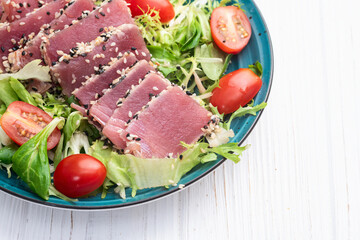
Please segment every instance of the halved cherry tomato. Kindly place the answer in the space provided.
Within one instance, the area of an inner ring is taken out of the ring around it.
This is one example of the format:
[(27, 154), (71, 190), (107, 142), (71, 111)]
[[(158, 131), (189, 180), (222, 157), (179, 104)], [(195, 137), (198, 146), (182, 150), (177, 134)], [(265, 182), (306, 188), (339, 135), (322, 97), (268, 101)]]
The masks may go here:
[(62, 193), (68, 197), (75, 198), (83, 196), (92, 192), (98, 188), (102, 185), (106, 177), (106, 169), (102, 162), (95, 158), (86, 154), (76, 154), (68, 157), (62, 160), (58, 165), (55, 171), (53, 176), (55, 188)]
[(126, 1), (129, 5), (130, 10), (133, 17), (137, 16), (142, 15), (147, 12), (151, 9), (155, 9), (155, 10), (159, 11), (160, 20), (162, 23), (166, 23), (173, 19), (175, 16), (175, 12), (173, 6), (169, 1), (170, 0), (126, 0)]
[(226, 75), (220, 79), (219, 87), (215, 88), (212, 93), (214, 93), (210, 99), (210, 103), (214, 106), (218, 108), (219, 113), (229, 114), (237, 110), (240, 106), (244, 106), (252, 100), (262, 87), (262, 79), (249, 69), (239, 69)]
[(225, 7), (219, 7), (215, 9), (212, 13), (210, 23), (212, 36), (217, 46), (226, 53), (235, 54), (239, 53), (248, 43), (252, 34), (250, 22), (245, 14), (240, 8), (233, 6), (227, 6)]
[[(23, 102), (19, 101), (15, 101), (9, 105), (6, 111), (3, 115), (0, 120), (0, 124), (2, 128), (5, 132), (13, 141), (19, 145), (23, 144), (38, 133), (49, 123), (54, 119), (52, 117), (42, 110), (30, 104)], [(47, 150), (54, 148), (58, 143), (60, 139), (61, 135), (60, 131), (57, 127), (49, 137), (47, 143)]]

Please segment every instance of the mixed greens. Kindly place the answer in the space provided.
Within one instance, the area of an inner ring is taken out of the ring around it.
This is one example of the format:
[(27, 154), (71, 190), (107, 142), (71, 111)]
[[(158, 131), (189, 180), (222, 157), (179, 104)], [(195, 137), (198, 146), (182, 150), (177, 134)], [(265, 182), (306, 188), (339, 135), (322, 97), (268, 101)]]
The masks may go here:
[[(251, 103), (228, 116), (219, 113), (216, 107), (208, 103), (212, 90), (219, 86), (219, 81), (228, 67), (232, 55), (224, 53), (213, 42), (209, 21), (212, 11), (217, 7), (226, 5), (229, 1), (196, 1), (189, 3), (183, 0), (174, 0), (175, 18), (167, 24), (161, 23), (158, 12), (153, 10), (135, 18), (135, 20), (143, 35), (154, 62), (167, 79), (176, 84), (182, 86), (192, 93), (196, 93), (202, 105), (218, 117), (221, 130), (217, 132), (215, 137), (204, 137), (195, 144), (189, 145), (182, 143), (186, 150), (177, 158), (170, 157), (162, 159), (155, 158), (149, 159), (136, 157), (129, 154), (121, 154), (106, 141), (102, 137), (98, 130), (92, 125), (88, 123), (88, 119), (69, 105), (76, 100), (61, 95), (61, 89), (54, 84), (50, 91), (43, 94), (33, 91), (28, 91), (26, 87), (29, 79), (37, 79), (43, 82), (50, 82), (49, 68), (40, 65), (40, 60), (33, 61), (15, 74), (0, 74), (0, 115), (4, 114), (7, 108), (12, 102), (21, 101), (28, 103), (41, 109), (54, 118), (43, 130), (19, 148), (0, 128), (0, 166), (13, 170), (23, 181), (27, 183), (31, 190), (47, 201), (51, 194), (69, 201), (73, 200), (58, 192), (53, 186), (51, 174), (63, 159), (73, 154), (84, 153), (91, 155), (103, 163), (107, 169), (106, 180), (104, 181), (102, 197), (106, 197), (106, 193), (113, 185), (122, 198), (126, 198), (125, 188), (132, 188), (131, 196), (135, 196), (137, 190), (147, 188), (176, 186), (181, 178), (198, 164), (217, 160), (219, 156), (238, 162), (242, 153), (248, 146), (241, 147), (236, 143), (229, 143), (230, 138), (235, 136), (230, 126), (233, 120), (248, 114), (254, 115), (266, 106), (266, 102), (256, 106)], [(47, 139), (51, 133), (57, 126), (61, 131), (61, 137), (56, 149), (47, 151)], [(262, 75), (262, 66), (258, 62), (248, 67), (258, 75)]]

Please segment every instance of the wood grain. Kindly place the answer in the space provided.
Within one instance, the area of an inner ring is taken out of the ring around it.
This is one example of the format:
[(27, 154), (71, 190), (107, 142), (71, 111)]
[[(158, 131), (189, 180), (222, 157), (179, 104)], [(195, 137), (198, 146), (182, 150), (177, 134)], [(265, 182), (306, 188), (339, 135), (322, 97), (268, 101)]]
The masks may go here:
[(252, 145), (238, 165), (227, 162), (211, 174), (189, 188), (179, 193), (152, 203), (127, 209), (101, 212), (81, 212), (59, 210), (33, 205), (0, 192), (0, 239), (165, 239), (183, 240), (195, 239), (360, 239), (360, 150), (359, 104), (360, 81), (360, 33), (359, 28), (360, 16), (353, 0), (299, 0), (295, 1), (279, 0), (258, 0), (257, 3), (267, 21), (274, 45), (275, 59), (275, 77), (269, 104), (257, 126), (246, 142)]

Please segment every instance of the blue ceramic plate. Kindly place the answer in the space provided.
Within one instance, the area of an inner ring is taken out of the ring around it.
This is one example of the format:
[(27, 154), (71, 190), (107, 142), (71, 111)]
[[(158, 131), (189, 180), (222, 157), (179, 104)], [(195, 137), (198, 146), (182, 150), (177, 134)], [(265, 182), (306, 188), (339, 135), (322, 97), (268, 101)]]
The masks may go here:
[[(52, 196), (48, 201), (44, 201), (31, 192), (27, 186), (13, 174), (12, 178), (8, 178), (5, 170), (0, 171), (0, 189), (16, 197), (36, 203), (49, 206), (72, 209), (103, 209), (118, 208), (135, 205), (155, 200), (181, 190), (177, 187), (172, 187), (168, 189), (161, 187), (150, 189), (140, 190), (134, 198), (121, 199), (118, 194), (113, 193), (108, 193), (105, 199), (101, 199), (99, 194), (93, 197), (82, 199), (75, 203), (70, 203)], [(228, 73), (258, 61), (262, 62), (263, 67), (263, 85), (260, 91), (255, 98), (255, 105), (259, 104), (267, 100), (271, 88), (273, 69), (273, 55), (270, 37), (266, 24), (259, 10), (252, 0), (242, 0), (243, 8), (250, 20), (253, 32), (251, 39), (247, 47), (239, 54), (233, 57), (231, 65), (229, 66)], [(259, 112), (257, 116), (247, 116), (233, 121), (232, 129), (234, 130), (235, 136), (232, 141), (241, 144), (250, 133), (255, 126), (262, 112)], [(187, 187), (211, 172), (226, 160), (219, 158), (217, 161), (199, 165), (181, 179), (179, 184), (183, 184)], [(130, 197), (130, 190), (126, 195)]]

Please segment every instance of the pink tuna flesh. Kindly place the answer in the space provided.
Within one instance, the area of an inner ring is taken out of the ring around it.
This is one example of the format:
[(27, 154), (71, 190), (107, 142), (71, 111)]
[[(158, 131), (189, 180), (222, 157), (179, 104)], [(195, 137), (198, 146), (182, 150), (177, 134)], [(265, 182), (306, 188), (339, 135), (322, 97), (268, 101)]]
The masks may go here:
[(93, 120), (99, 122), (103, 127), (110, 118), (117, 107), (118, 100), (125, 96), (128, 91), (130, 91), (131, 87), (139, 84), (139, 83), (145, 76), (149, 71), (156, 71), (146, 60), (142, 60), (135, 64), (126, 75), (119, 79), (115, 80), (113, 85), (105, 93), (90, 109), (90, 115), (95, 119)]
[(119, 149), (124, 149), (126, 145), (124, 140), (120, 137), (119, 133), (126, 128), (126, 122), (136, 117), (137, 112), (139, 112), (149, 101), (153, 96), (157, 95), (164, 90), (170, 85), (170, 82), (162, 77), (158, 74), (154, 73), (149, 73), (140, 84), (131, 91), (129, 96), (123, 100), (122, 104), (115, 110), (113, 114), (109, 120), (106, 124), (103, 130), (103, 134), (109, 138)]
[(120, 77), (124, 73), (126, 69), (130, 67), (135, 63), (136, 63), (137, 59), (134, 54), (130, 53), (130, 54), (125, 53), (123, 57), (116, 61), (106, 68), (105, 72), (99, 75), (96, 75), (87, 80), (84, 85), (77, 89), (72, 93), (79, 101), (83, 105), (90, 105), (91, 101), (95, 101), (103, 95), (103, 90), (108, 89), (112, 81)]
[(131, 51), (132, 47), (145, 54), (138, 57), (141, 59), (149, 59), (150, 55), (146, 47), (138, 28), (134, 25), (130, 24), (125, 24), (119, 27), (118, 27), (112, 31), (104, 33), (99, 37), (90, 43), (84, 45), (80, 45), (79, 49), (83, 46), (90, 46), (91, 51), (76, 53), (74, 57), (70, 55), (66, 55), (60, 59), (60, 62), (51, 67), (51, 73), (60, 84), (63, 90), (63, 93), (70, 96), (73, 91), (82, 86), (85, 81), (91, 77), (104, 73), (104, 67), (114, 60), (116, 58), (120, 58), (127, 52)]
[(164, 158), (170, 155), (177, 156), (185, 150), (180, 144), (181, 141), (191, 144), (197, 141), (203, 134), (202, 128), (210, 121), (211, 114), (196, 101), (185, 93), (180, 87), (176, 86), (169, 88), (161, 93), (159, 97), (149, 103), (149, 107), (144, 110), (138, 115), (138, 119), (131, 121), (126, 129), (127, 134), (126, 139), (127, 143), (132, 143), (133, 139), (140, 143), (140, 152), (136, 153), (137, 156), (147, 158), (155, 157), (160, 158)]
[(20, 48), (24, 46), (26, 42), (36, 36), (42, 26), (51, 22), (55, 17), (55, 13), (59, 12), (63, 8), (67, 2), (66, 0), (56, 0), (58, 1), (53, 1), (45, 5), (41, 8), (34, 11), (30, 13), (25, 17), (23, 19), (17, 20), (11, 23), (2, 25), (0, 28), (0, 56), (2, 63), (0, 67), (1, 70), (10, 71), (10, 66), (7, 59), (9, 53), (15, 51)]
[(44, 46), (44, 56), (45, 62), (49, 65), (58, 60), (59, 55), (59, 51), (69, 54), (71, 49), (79, 43), (83, 42), (85, 43), (93, 40), (108, 27), (117, 27), (123, 24), (130, 23), (134, 23), (129, 13), (126, 3), (122, 0), (114, 0), (104, 3), (103, 5), (92, 12), (86, 17), (77, 22), (77, 20), (69, 27), (61, 31), (54, 34)]
[(17, 71), (33, 60), (38, 59), (42, 59), (40, 48), (42, 42), (42, 38), (48, 34), (55, 31), (64, 29), (63, 28), (67, 25), (71, 24), (72, 21), (77, 19), (82, 16), (88, 14), (93, 9), (94, 5), (92, 0), (78, 0), (69, 2), (65, 5), (64, 9), (60, 10), (58, 19), (56, 18), (48, 25), (43, 26), (43, 30), (34, 38), (26, 43), (25, 47), (9, 54), (9, 62), (11, 66), (11, 72)]

